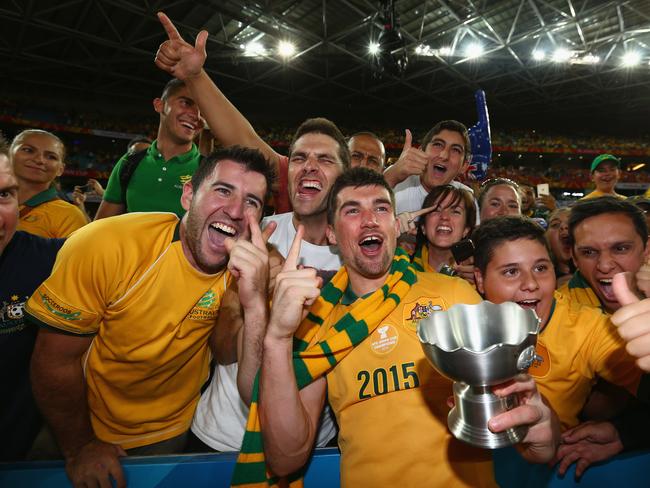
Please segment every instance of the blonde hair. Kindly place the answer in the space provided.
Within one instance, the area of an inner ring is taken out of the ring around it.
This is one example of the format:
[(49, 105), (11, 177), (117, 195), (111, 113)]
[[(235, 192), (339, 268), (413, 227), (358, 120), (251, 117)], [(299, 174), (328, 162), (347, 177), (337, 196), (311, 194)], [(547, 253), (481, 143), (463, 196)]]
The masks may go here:
[(58, 143), (60, 147), (60, 151), (61, 161), (63, 164), (65, 162), (66, 152), (65, 146), (63, 142), (59, 137), (52, 133), (44, 130), (38, 129), (26, 129), (17, 134), (12, 141), (9, 150), (11, 156), (18, 145), (22, 143), (25, 138), (32, 135), (43, 135), (48, 136), (53, 139)]

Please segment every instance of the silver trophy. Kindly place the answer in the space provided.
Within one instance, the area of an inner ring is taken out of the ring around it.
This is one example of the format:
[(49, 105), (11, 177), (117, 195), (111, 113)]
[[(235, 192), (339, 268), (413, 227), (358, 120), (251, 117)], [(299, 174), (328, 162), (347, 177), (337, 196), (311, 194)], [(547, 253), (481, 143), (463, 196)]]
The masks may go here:
[(454, 305), (447, 310), (434, 312), (428, 317), (420, 321), (417, 332), (427, 359), (440, 374), (454, 381), (453, 388), (455, 405), (448, 415), (448, 426), (454, 437), (478, 447), (496, 449), (520, 442), (527, 434), (527, 426), (521, 426), (498, 433), (491, 432), (487, 425), (490, 418), (513, 408), (519, 404), (517, 394), (501, 398), (491, 392), (491, 386), (503, 383), (526, 371), (535, 359), (535, 348), (540, 321), (533, 310), (523, 308), (515, 303), (509, 302), (497, 305), (486, 300), (476, 305)]

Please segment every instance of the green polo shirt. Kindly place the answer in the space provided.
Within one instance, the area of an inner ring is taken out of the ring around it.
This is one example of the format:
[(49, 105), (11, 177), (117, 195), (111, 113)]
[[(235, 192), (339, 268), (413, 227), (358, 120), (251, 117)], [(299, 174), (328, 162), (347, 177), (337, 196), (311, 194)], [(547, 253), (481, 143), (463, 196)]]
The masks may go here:
[[(185, 212), (180, 203), (183, 184), (191, 179), (198, 166), (201, 156), (196, 146), (192, 144), (191, 150), (166, 161), (157, 148), (157, 141), (154, 141), (137, 167), (129, 183), (126, 193), (126, 204), (129, 212), (161, 211), (174, 213), (181, 217)], [(116, 164), (111, 173), (103, 199), (111, 203), (124, 204), (122, 200), (122, 190), (119, 176), (122, 165), (128, 155), (124, 155)]]

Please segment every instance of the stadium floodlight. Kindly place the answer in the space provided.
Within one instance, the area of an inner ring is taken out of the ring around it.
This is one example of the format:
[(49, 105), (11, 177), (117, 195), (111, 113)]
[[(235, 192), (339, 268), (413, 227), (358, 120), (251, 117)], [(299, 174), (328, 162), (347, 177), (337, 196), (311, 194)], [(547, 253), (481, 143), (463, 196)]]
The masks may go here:
[(296, 49), (296, 47), (292, 42), (283, 40), (279, 42), (278, 47), (278, 54), (283, 57), (287, 58), (291, 56), (295, 53)]
[(260, 56), (264, 54), (266, 50), (260, 42), (256, 41), (251, 41), (244, 45), (243, 44), (244, 55), (249, 56)]
[(438, 49), (438, 54), (441, 56), (447, 56), (451, 55), (452, 51), (451, 47), (447, 46), (444, 46)]
[(552, 57), (553, 61), (558, 62), (565, 62), (569, 60), (571, 58), (572, 54), (568, 49), (560, 47), (555, 50)]
[(369, 54), (374, 55), (375, 55), (379, 54), (380, 50), (380, 45), (376, 42), (370, 42), (368, 46), (368, 50)]
[(465, 52), (466, 57), (471, 59), (480, 57), (483, 53), (483, 47), (481, 44), (477, 43), (473, 42), (475, 43), (471, 43), (466, 47)]
[(535, 49), (532, 53), (533, 59), (537, 61), (541, 61), (545, 59), (546, 58), (546, 54), (544, 50), (539, 49)]
[(632, 67), (640, 64), (641, 60), (641, 54), (636, 51), (627, 51), (622, 58), (622, 62), (623, 66), (628, 67)]
[(596, 64), (600, 62), (600, 57), (591, 54), (587, 54), (582, 58), (582, 62), (586, 64)]
[(646, 163), (639, 163), (635, 165), (631, 168), (631, 171), (636, 171), (646, 166)]

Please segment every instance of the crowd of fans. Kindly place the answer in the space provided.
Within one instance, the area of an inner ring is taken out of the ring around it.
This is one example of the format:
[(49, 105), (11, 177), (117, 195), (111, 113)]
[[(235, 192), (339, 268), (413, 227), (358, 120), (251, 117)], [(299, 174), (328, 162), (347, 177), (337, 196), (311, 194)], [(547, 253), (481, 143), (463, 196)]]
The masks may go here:
[[(428, 366), (415, 331), (423, 319), (457, 304), (515, 303), (539, 320), (540, 330), (528, 373), (492, 389), (497, 397), (517, 396), (517, 406), (490, 419), (484, 434), (502, 443), (511, 429), (526, 426), (517, 443), (524, 461), (555, 464), (561, 474), (576, 462), (578, 477), (593, 463), (647, 445), (650, 423), (645, 372), (649, 371), (650, 275), (648, 236), (650, 198), (629, 199), (615, 191), (623, 170), (615, 148), (636, 151), (627, 141), (602, 147), (576, 173), (549, 168), (538, 177), (515, 167), (492, 167), (483, 182), (467, 178), (472, 148), (467, 127), (454, 120), (436, 122), (415, 142), (411, 134), (356, 132), (345, 138), (335, 123), (323, 118), (306, 119), (289, 138), (284, 130), (259, 131), (232, 105), (203, 69), (207, 32), (200, 32), (194, 45), (184, 41), (164, 13), (158, 16), (169, 37), (156, 54), (156, 66), (174, 76), (153, 104), (158, 120), (155, 139), (131, 140), (117, 158), (107, 146), (89, 153), (69, 147), (55, 134), (77, 126), (79, 135), (102, 121), (68, 114), (17, 132), (9, 144), (0, 143), (0, 275), (12, 277), (0, 283), (1, 368), (6, 394), (0, 414), (3, 461), (63, 458), (73, 486), (125, 485), (120, 457), (191, 452), (241, 451), (231, 484), (249, 486), (280, 477), (298, 478), (314, 448), (337, 444), (341, 450), (341, 484), (359, 487), (374, 479), (382, 486), (493, 485), (494, 473), (490, 452), (457, 440), (447, 428), (447, 403), (453, 383)], [(99, 158), (115, 158), (105, 188), (94, 179), (76, 188), (69, 202), (56, 188), (57, 179), (77, 160), (78, 169), (100, 170)], [(595, 189), (570, 207), (562, 207), (544, 184), (562, 181), (567, 175)], [(579, 149), (585, 143), (554, 136), (544, 141), (525, 133), (503, 141), (509, 146)], [(2, 121), (23, 124), (31, 114), (15, 105)], [(95, 216), (88, 215), (85, 199), (93, 193), (102, 199)], [(394, 163), (388, 167), (386, 146), (399, 147)], [(213, 138), (223, 148), (212, 151)]]

